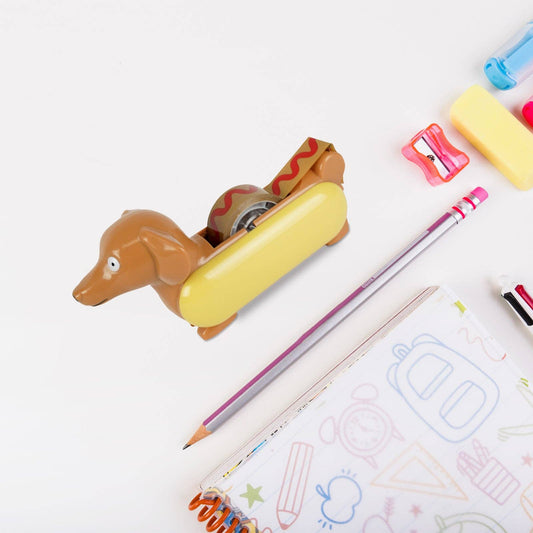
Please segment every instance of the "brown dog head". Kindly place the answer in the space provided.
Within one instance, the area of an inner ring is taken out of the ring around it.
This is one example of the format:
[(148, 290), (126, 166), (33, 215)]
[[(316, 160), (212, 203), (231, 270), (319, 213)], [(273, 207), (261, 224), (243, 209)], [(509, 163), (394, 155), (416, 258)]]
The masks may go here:
[(146, 210), (124, 211), (123, 216), (104, 232), (100, 244), (100, 254), (98, 262), (73, 291), (74, 298), (82, 304), (94, 306), (99, 305), (125, 292), (161, 281), (170, 285), (182, 284), (189, 275), (193, 267), (194, 244), (177, 226), (171, 219), (157, 212)]

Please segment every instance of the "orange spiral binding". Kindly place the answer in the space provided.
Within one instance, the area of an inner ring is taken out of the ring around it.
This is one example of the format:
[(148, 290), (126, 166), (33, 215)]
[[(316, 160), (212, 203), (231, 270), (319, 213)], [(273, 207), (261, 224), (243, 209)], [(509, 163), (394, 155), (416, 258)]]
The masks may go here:
[[(223, 505), (223, 500), (219, 497), (214, 499), (202, 498), (202, 494), (198, 493), (189, 504), (189, 510), (193, 511), (202, 506), (204, 506), (199, 512), (197, 518), (199, 522), (203, 522), (207, 521), (206, 527), (206, 531), (210, 533), (214, 532), (219, 533), (236, 533), (237, 528), (240, 524), (240, 520), (235, 516), (228, 527), (224, 524), (231, 512), (230, 508)], [(250, 533), (247, 527), (243, 526), (238, 533)], [(217, 511), (221, 514), (216, 515)]]

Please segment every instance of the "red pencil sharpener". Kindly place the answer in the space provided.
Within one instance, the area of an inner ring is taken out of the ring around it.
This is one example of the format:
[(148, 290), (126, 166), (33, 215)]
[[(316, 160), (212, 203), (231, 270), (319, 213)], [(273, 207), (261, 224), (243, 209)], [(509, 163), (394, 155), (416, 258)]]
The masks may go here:
[(454, 147), (447, 139), (441, 127), (436, 124), (432, 124), (417, 134), (407, 145), (402, 148), (402, 153), (406, 158), (419, 166), (424, 173), (427, 180), (433, 187), (450, 181), (462, 170), (468, 165), (470, 161), (468, 156), (463, 152)]

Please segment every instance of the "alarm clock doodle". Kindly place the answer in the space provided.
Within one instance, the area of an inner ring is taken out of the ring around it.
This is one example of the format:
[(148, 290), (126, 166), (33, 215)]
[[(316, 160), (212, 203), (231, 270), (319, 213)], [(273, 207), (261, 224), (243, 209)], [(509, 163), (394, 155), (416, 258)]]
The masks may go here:
[(338, 438), (343, 447), (351, 454), (363, 459), (374, 468), (378, 467), (375, 457), (384, 450), (392, 439), (403, 441), (403, 437), (395, 426), (390, 416), (380, 407), (374, 403), (378, 396), (378, 389), (372, 384), (368, 383), (358, 386), (352, 393), (353, 404), (349, 405), (337, 420), (333, 417), (326, 418), (319, 429), (320, 439), (326, 444), (333, 444)]

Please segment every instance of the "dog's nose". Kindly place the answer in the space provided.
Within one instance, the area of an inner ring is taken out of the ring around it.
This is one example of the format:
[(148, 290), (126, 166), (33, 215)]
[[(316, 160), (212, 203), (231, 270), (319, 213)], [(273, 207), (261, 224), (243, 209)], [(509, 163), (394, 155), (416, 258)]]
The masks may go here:
[(75, 300), (81, 303), (82, 291), (76, 288), (73, 292), (72, 295)]

